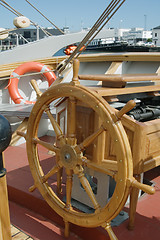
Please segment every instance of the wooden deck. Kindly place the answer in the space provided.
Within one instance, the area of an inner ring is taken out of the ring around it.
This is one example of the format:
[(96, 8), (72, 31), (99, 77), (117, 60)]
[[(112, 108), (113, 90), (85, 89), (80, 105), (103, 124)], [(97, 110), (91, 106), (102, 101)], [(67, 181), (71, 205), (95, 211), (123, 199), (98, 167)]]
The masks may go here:
[(11, 224), (11, 228), (12, 240), (33, 240), (33, 238), (32, 238), (28, 235), (26, 234), (22, 231), (16, 227), (12, 225)]

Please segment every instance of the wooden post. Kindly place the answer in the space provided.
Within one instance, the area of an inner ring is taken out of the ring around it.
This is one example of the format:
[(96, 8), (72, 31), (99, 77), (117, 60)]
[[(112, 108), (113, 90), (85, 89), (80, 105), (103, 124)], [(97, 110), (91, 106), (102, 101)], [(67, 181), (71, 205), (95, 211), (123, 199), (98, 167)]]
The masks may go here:
[(80, 84), (78, 77), (79, 67), (80, 64), (78, 59), (74, 59), (73, 64), (73, 74), (72, 83), (75, 84)]
[(5, 174), (6, 172), (4, 168), (3, 167), (3, 153), (1, 153), (0, 156), (0, 240), (11, 240), (11, 235), (10, 218), (9, 212), (8, 199), (8, 194), (7, 189), (6, 178)]

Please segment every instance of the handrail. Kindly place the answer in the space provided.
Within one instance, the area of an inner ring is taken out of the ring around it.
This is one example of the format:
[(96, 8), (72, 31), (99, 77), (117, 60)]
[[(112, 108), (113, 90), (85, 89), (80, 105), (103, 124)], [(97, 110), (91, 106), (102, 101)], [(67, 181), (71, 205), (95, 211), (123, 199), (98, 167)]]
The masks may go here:
[(78, 79), (83, 80), (101, 81), (106, 82), (118, 82), (122, 84), (122, 88), (123, 87), (125, 86), (127, 82), (131, 82), (148, 81), (160, 81), (160, 75), (156, 73), (152, 74), (112, 74), (90, 75), (78, 75)]

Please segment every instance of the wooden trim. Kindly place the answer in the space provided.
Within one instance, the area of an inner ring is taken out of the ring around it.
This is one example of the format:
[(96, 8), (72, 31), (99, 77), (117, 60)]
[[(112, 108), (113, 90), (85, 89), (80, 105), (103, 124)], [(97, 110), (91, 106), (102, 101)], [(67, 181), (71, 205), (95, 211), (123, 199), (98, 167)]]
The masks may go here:
[[(8, 200), (8, 194), (7, 189), (6, 176), (4, 176), (0, 178), (0, 239), (3, 240), (11, 240), (11, 236), (10, 219), (9, 209)], [(2, 157), (4, 160), (4, 155), (2, 152)]]
[(152, 92), (156, 91), (160, 91), (160, 85), (154, 85), (152, 86), (137, 87), (131, 88), (113, 88), (97, 87), (90, 87), (90, 89), (94, 91), (100, 95), (101, 96), (113, 96), (129, 94), (134, 93)]
[(91, 75), (78, 75), (78, 78), (81, 80), (89, 80), (96, 81), (98, 80), (103, 81), (105, 82), (110, 80), (111, 81), (122, 81), (126, 83), (127, 82), (151, 81), (160, 81), (160, 75), (159, 75), (155, 73), (153, 74), (105, 74), (97, 75), (99, 74)]
[(106, 72), (105, 74), (107, 75), (108, 74), (115, 74), (116, 70), (118, 69), (120, 65), (122, 65), (123, 62), (121, 61), (119, 62), (112, 62), (109, 68)]
[[(117, 62), (134, 61), (138, 62), (142, 61), (147, 62), (151, 61), (152, 62), (160, 62), (160, 53), (156, 53), (158, 52), (154, 53), (127, 53), (113, 54), (109, 53), (97, 54), (84, 54), (79, 56), (80, 63), (81, 62)], [(61, 62), (67, 58), (67, 56), (61, 56), (57, 57), (53, 57), (40, 59), (31, 60), (33, 61), (36, 61), (44, 64), (50, 67), (51, 69), (56, 68), (57, 65)], [(21, 61), (23, 62), (19, 62), (8, 64), (4, 64), (0, 65), (0, 77), (9, 76), (13, 70), (21, 64), (22, 64), (29, 61)]]
[(157, 62), (159, 61), (160, 63), (160, 53), (153, 53), (149, 52), (151, 53), (126, 53), (114, 54), (110, 53), (102, 54), (95, 54), (97, 55), (92, 54), (88, 55), (86, 54), (79, 56), (80, 63), (81, 62), (86, 62), (91, 61), (89, 62), (105, 61), (109, 61), (113, 62), (117, 61), (121, 62), (126, 61), (134, 61), (139, 62), (137, 61), (142, 61), (147, 62), (145, 61)]
[(155, 119), (155, 120), (148, 121), (143, 123), (143, 124), (145, 127), (145, 131), (147, 135), (151, 133), (152, 133), (160, 131), (160, 120), (159, 119)]
[(142, 172), (145, 172), (156, 167), (160, 165), (160, 156), (156, 156), (158, 157), (155, 157), (144, 162), (142, 166)]

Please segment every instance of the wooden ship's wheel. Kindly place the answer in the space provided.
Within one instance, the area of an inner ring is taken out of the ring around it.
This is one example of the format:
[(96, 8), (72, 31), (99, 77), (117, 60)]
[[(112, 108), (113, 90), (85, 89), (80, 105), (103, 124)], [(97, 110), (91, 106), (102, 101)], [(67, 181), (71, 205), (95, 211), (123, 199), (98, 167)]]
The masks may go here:
[[(121, 116), (134, 107), (134, 103), (131, 101), (119, 112), (110, 107), (108, 103), (100, 96), (86, 87), (80, 85), (78, 79), (78, 61), (74, 60), (74, 75), (71, 83), (60, 83), (49, 88), (46, 92), (41, 94), (35, 85), (35, 88), (39, 97), (33, 108), (29, 118), (27, 132), (25, 135), (21, 133), (26, 139), (27, 151), (29, 163), (32, 175), (34, 179), (34, 185), (29, 189), (32, 191), (37, 188), (50, 206), (54, 210), (64, 219), (65, 225), (65, 236), (69, 235), (69, 222), (80, 226), (89, 227), (94, 227), (101, 226), (106, 229), (111, 239), (117, 239), (111, 228), (110, 224), (111, 220), (117, 216), (122, 209), (130, 192), (131, 187), (137, 187), (151, 193), (153, 189), (136, 181), (133, 176), (133, 171), (132, 156), (129, 142), (125, 131), (120, 120)], [(97, 200), (93, 190), (84, 170), (86, 168), (108, 175), (113, 178), (116, 184), (113, 194), (104, 206), (101, 206)], [(99, 118), (100, 125), (84, 139), (80, 141), (76, 128), (76, 123), (78, 118), (76, 109), (78, 105), (84, 106), (92, 110)], [(114, 143), (116, 158), (114, 162), (109, 159), (94, 159), (92, 153), (90, 156), (86, 154), (86, 150), (102, 135), (106, 132), (110, 134)], [(91, 213), (85, 213), (72, 206), (71, 195), (72, 195), (73, 175), (77, 176), (80, 182), (79, 186), (83, 187), (93, 205), (94, 211)], [(54, 102), (60, 99), (67, 99), (68, 105), (68, 110), (67, 131), (64, 133), (60, 126), (59, 120), (55, 118), (50, 109)], [(38, 137), (38, 131), (41, 118), (46, 113), (56, 135), (56, 142), (52, 143), (42, 140)], [(54, 153), (51, 170), (45, 172), (39, 158), (38, 149), (40, 145)], [(53, 187), (52, 180), (56, 175), (56, 189)], [(66, 196), (64, 201), (62, 195)], [(62, 169), (63, 171), (63, 179), (62, 176)]]

